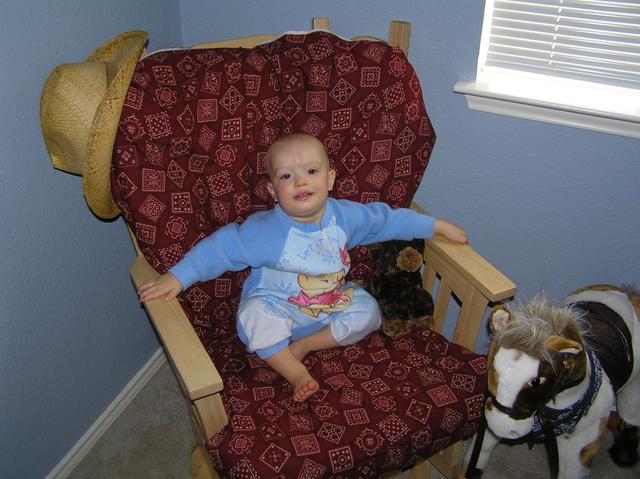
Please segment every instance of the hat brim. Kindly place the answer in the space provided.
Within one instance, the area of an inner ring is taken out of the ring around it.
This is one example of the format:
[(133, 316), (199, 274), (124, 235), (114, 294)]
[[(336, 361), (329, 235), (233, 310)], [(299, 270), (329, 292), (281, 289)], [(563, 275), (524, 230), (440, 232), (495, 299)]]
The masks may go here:
[(115, 218), (120, 212), (112, 197), (111, 188), (111, 164), (115, 139), (122, 110), (129, 86), (138, 61), (141, 56), (149, 35), (142, 31), (130, 31), (116, 36), (100, 47), (87, 59), (91, 61), (106, 61), (108, 75), (110, 79), (107, 90), (97, 109), (89, 132), (87, 144), (87, 155), (85, 160), (83, 178), (83, 190), (86, 201), (93, 213), (102, 218), (107, 219)]

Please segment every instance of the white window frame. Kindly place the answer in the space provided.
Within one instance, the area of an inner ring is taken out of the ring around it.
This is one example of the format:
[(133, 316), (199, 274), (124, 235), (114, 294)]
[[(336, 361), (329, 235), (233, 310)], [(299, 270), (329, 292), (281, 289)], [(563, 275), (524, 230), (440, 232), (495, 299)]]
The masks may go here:
[(482, 36), (476, 77), (475, 81), (459, 80), (454, 87), (454, 91), (465, 95), (469, 109), (581, 128), (636, 138), (640, 138), (640, 89), (611, 86), (590, 82), (492, 67), (486, 67), (485, 63), (493, 10), (494, 0), (486, 0)]

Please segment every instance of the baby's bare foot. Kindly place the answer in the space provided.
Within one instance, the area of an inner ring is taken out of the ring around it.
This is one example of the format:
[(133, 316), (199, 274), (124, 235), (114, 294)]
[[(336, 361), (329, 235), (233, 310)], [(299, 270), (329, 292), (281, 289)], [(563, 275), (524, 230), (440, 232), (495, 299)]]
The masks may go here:
[(304, 402), (315, 393), (319, 390), (319, 385), (308, 372), (307, 374), (296, 381), (293, 384), (294, 389), (293, 400), (299, 402)]

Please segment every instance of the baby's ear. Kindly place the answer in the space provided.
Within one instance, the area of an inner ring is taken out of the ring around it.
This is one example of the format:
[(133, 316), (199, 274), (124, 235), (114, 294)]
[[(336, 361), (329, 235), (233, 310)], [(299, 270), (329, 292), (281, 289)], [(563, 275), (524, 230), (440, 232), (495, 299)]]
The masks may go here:
[(273, 185), (270, 180), (266, 183), (266, 187), (268, 192), (272, 198), (274, 202), (278, 203), (278, 200), (275, 189)]
[(336, 177), (337, 172), (334, 168), (330, 167), (328, 174), (328, 191), (332, 191)]

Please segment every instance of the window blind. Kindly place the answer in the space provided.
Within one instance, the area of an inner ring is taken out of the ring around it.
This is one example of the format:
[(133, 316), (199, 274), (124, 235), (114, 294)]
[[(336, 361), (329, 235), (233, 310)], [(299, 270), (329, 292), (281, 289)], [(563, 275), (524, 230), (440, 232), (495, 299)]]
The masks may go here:
[(622, 0), (615, 1), (597, 0), (496, 0), (487, 2), (487, 8), (491, 8), (490, 26), (488, 38), (483, 38), (480, 55), (479, 73), (495, 68), (502, 68), (574, 79), (640, 90), (640, 1)]

